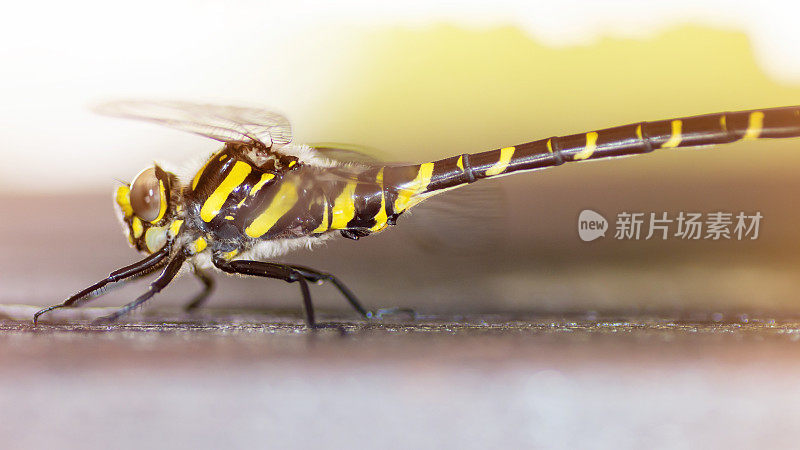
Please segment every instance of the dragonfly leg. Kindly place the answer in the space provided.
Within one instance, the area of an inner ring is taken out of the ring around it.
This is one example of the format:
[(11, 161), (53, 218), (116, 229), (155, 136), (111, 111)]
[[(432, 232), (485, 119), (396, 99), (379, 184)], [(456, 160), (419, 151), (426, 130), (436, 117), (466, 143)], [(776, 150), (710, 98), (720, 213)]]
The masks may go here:
[(371, 312), (365, 309), (361, 303), (349, 288), (336, 277), (334, 275), (303, 266), (294, 265), (290, 265), (290, 267), (296, 270), (307, 280), (313, 282), (328, 281), (332, 283), (337, 289), (347, 300), (354, 309), (365, 318), (370, 318)]
[(221, 270), (225, 272), (230, 273), (264, 277), (283, 280), (287, 282), (298, 282), (302, 295), (307, 325), (311, 328), (323, 328), (316, 323), (314, 310), (307, 279), (301, 271), (291, 266), (283, 264), (258, 261), (241, 260), (227, 261), (215, 259), (214, 264)]
[(115, 286), (120, 286), (128, 282), (149, 274), (163, 265), (166, 257), (170, 252), (166, 247), (160, 251), (155, 253), (135, 263), (117, 270), (111, 273), (104, 279), (86, 288), (70, 297), (62, 303), (45, 308), (35, 313), (33, 319), (34, 326), (36, 325), (40, 316), (50, 311), (61, 308), (68, 307), (76, 307), (102, 295), (111, 288), (110, 284), (115, 283)]
[(178, 255), (168, 262), (161, 274), (150, 285), (149, 290), (133, 301), (127, 304), (110, 315), (98, 318), (95, 322), (100, 323), (105, 323), (112, 322), (140, 306), (159, 292), (171, 282), (178, 273), (186, 258), (185, 254), (181, 252)]
[(193, 272), (196, 277), (203, 285), (203, 290), (194, 297), (183, 309), (188, 312), (194, 310), (199, 307), (206, 301), (213, 291), (214, 287), (214, 279), (206, 272), (196, 266), (193, 267)]
[(357, 312), (367, 319), (381, 319), (386, 315), (390, 315), (398, 313), (405, 313), (409, 315), (413, 318), (417, 318), (414, 310), (409, 308), (395, 307), (376, 310), (374, 311), (366, 309), (351, 290), (335, 276), (329, 273), (319, 271), (308, 267), (296, 265), (290, 265), (290, 267), (300, 272), (307, 281), (314, 282), (326, 281), (331, 282)]

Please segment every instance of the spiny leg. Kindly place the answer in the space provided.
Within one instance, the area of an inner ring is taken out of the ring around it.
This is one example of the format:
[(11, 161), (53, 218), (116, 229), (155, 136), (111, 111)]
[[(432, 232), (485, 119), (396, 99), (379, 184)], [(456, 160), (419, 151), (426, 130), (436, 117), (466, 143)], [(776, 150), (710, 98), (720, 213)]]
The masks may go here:
[(109, 315), (99, 318), (94, 322), (103, 323), (112, 322), (136, 308), (140, 306), (159, 292), (171, 282), (178, 273), (187, 256), (181, 252), (169, 261), (164, 269), (157, 279), (152, 282), (147, 292), (146, 292), (133, 301), (127, 304), (113, 313)]
[(193, 272), (203, 285), (203, 290), (194, 297), (183, 309), (187, 312), (193, 311), (199, 307), (206, 301), (213, 291), (214, 287), (214, 279), (206, 272), (195, 265), (193, 268)]
[(317, 326), (309, 289), (306, 279), (300, 272), (290, 266), (281, 264), (257, 261), (239, 260), (229, 262), (215, 259), (214, 264), (220, 269), (226, 272), (247, 275), (278, 279), (288, 282), (298, 282), (302, 294), (307, 324), (312, 328)]
[(312, 282), (327, 281), (331, 282), (337, 289), (347, 300), (354, 309), (365, 318), (370, 319), (375, 318), (380, 319), (382, 316), (399, 312), (403, 312), (409, 314), (413, 319), (417, 316), (413, 309), (396, 307), (376, 310), (372, 311), (365, 309), (361, 303), (350, 289), (334, 275), (304, 266), (293, 265), (288, 266), (298, 271), (307, 280)]
[(369, 318), (371, 313), (365, 309), (355, 295), (336, 277), (334, 275), (303, 266), (295, 265), (287, 265), (298, 272), (307, 280), (313, 282), (326, 281), (330, 281), (348, 301), (355, 310), (365, 318)]
[(76, 307), (102, 295), (110, 289), (109, 283), (118, 283), (121, 285), (137, 278), (142, 277), (154, 271), (163, 265), (166, 257), (169, 253), (169, 249), (165, 247), (161, 251), (154, 253), (143, 259), (133, 264), (124, 267), (110, 273), (108, 277), (86, 288), (70, 297), (62, 303), (45, 308), (35, 313), (32, 321), (36, 325), (40, 316), (50, 311), (65, 307)]
[(291, 266), (282, 264), (266, 262), (244, 260), (226, 261), (215, 258), (214, 263), (220, 270), (230, 273), (263, 277), (283, 280), (287, 282), (298, 282), (303, 299), (307, 325), (311, 328), (322, 328), (316, 322), (315, 315), (307, 280), (301, 271)]

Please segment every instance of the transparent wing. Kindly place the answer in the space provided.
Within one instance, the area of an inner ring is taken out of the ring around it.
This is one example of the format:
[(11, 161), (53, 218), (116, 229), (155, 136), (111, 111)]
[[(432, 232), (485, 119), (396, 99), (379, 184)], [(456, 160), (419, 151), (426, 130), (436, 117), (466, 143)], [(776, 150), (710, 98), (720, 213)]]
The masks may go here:
[(437, 253), (442, 252), (453, 255), (488, 255), (503, 247), (506, 234), (502, 228), (507, 219), (508, 206), (504, 192), (497, 183), (476, 183), (436, 195), (422, 202), (403, 215), (398, 221), (398, 231), (409, 236), (409, 240), (416, 243), (422, 250)]
[(313, 143), (309, 144), (319, 155), (331, 160), (342, 163), (354, 163), (367, 166), (374, 166), (399, 165), (399, 163), (386, 163), (387, 155), (379, 150), (370, 147), (339, 143), (329, 143)]
[(411, 163), (386, 162), (387, 153), (370, 147), (338, 143), (313, 143), (309, 145), (317, 155), (340, 164), (320, 175), (320, 180), (337, 181), (350, 181), (357, 180), (361, 183), (367, 183), (362, 173), (382, 167), (390, 167), (407, 165)]
[(256, 108), (239, 107), (175, 101), (148, 101), (124, 100), (104, 103), (94, 106), (93, 111), (104, 115), (148, 121), (211, 138), (223, 142), (261, 142), (267, 149), (280, 147), (289, 143), (292, 137), (291, 126), (288, 120), (280, 114)]

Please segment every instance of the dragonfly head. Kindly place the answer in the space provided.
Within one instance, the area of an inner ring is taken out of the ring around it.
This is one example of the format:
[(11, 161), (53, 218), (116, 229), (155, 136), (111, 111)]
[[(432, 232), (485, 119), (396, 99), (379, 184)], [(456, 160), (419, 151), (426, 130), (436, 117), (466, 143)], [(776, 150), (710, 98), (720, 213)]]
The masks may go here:
[(179, 212), (179, 184), (175, 175), (162, 169), (155, 164), (139, 172), (131, 183), (119, 186), (115, 192), (115, 201), (130, 244), (139, 250), (154, 253), (173, 240), (179, 231), (182, 222), (177, 219)]

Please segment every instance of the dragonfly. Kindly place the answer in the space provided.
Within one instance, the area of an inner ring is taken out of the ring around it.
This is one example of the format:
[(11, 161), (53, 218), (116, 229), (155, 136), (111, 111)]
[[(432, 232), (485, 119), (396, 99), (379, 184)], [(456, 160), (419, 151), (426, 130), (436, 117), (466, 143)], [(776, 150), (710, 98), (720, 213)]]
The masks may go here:
[(138, 173), (131, 183), (124, 183), (115, 190), (115, 204), (130, 245), (147, 256), (122, 268), (57, 304), (36, 312), (33, 321), (54, 309), (81, 306), (112, 288), (159, 271), (144, 293), (111, 314), (97, 320), (111, 322), (141, 306), (165, 288), (187, 264), (205, 289), (186, 306), (189, 310), (199, 307), (208, 298), (214, 283), (207, 270), (212, 268), (224, 273), (276, 279), (299, 284), (307, 326), (314, 328), (323, 326), (316, 321), (309, 283), (330, 282), (363, 318), (380, 317), (382, 311), (369, 311), (340, 279), (330, 273), (303, 266), (275, 262), (281, 255), (337, 236), (357, 240), (393, 227), (402, 214), (434, 195), (484, 180), (577, 162), (626, 156), (684, 147), (700, 147), (752, 139), (800, 137), (800, 106), (727, 112), (638, 123), (539, 140), (478, 153), (467, 153), (421, 164), (386, 164), (362, 159), (345, 161), (329, 149), (293, 143), (290, 122), (282, 115), (263, 109), (179, 102), (118, 101), (101, 105), (97, 110), (107, 115), (148, 121), (222, 141), (223, 147), (206, 159), (197, 171), (183, 175), (163, 169), (156, 163)]

